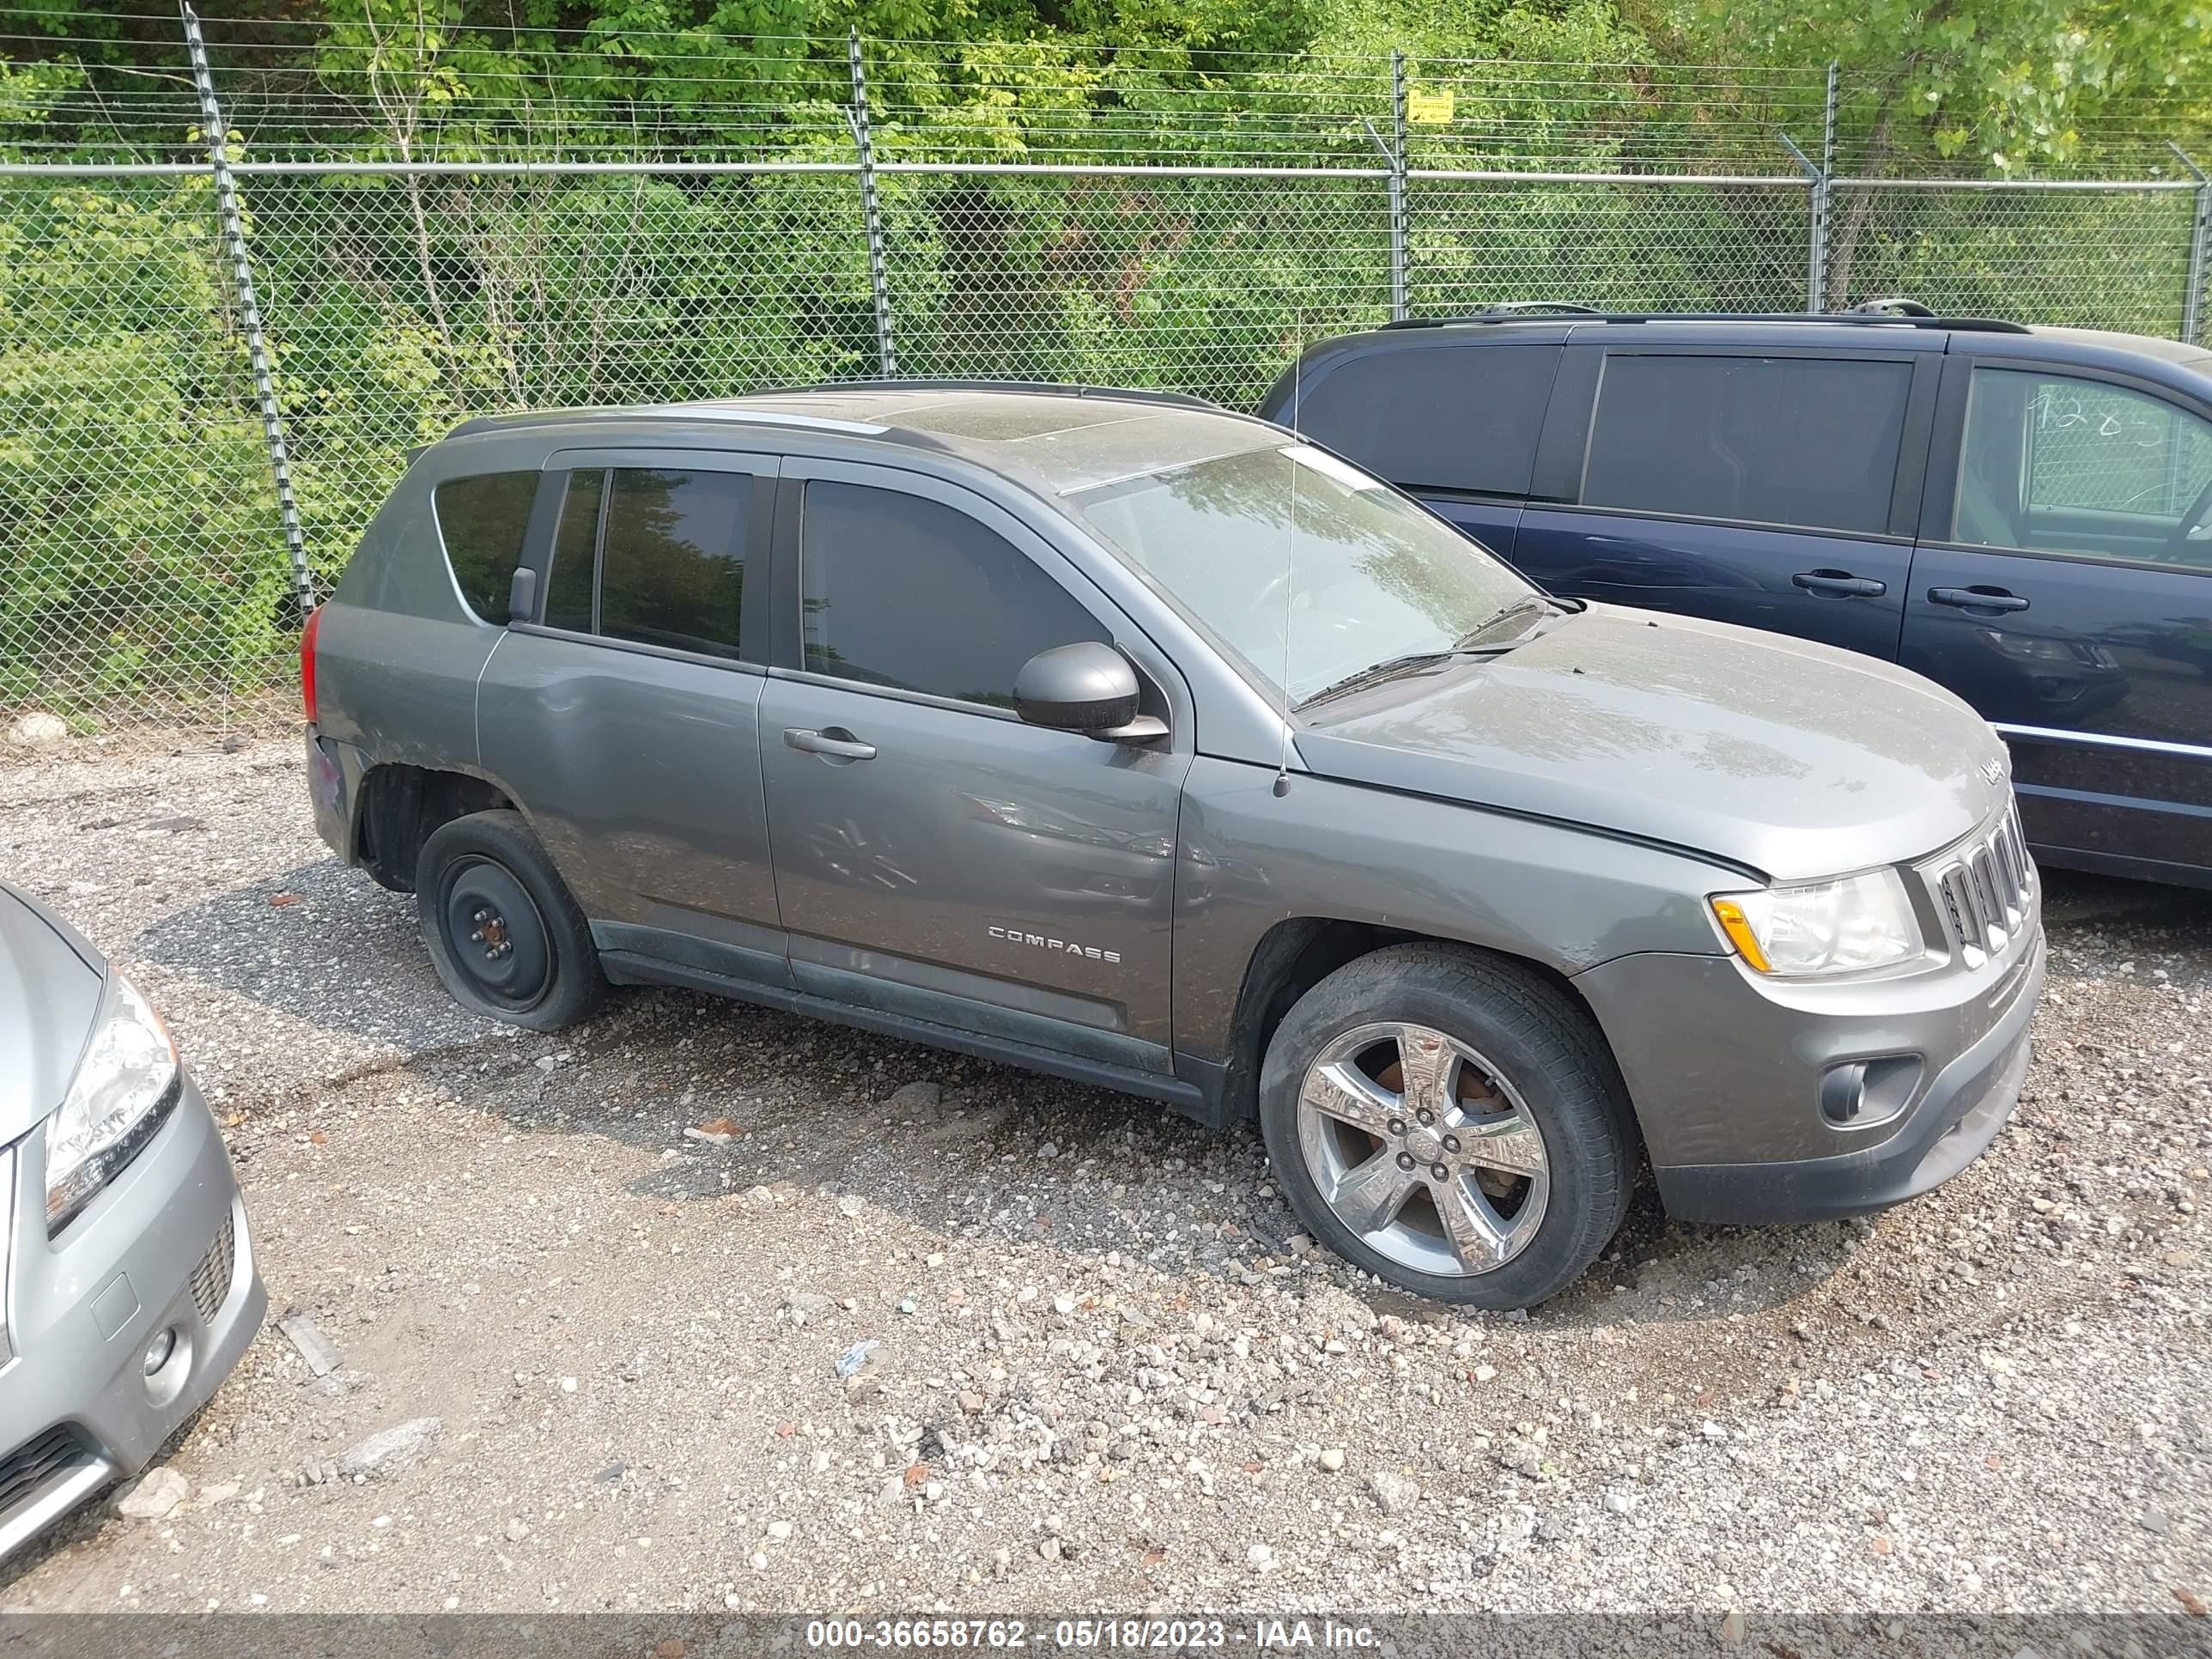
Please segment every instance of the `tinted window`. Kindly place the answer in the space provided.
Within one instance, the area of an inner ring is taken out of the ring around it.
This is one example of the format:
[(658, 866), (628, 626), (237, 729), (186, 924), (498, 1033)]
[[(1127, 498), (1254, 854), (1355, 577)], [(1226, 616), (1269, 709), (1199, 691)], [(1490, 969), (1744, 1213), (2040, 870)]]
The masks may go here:
[(545, 625), (586, 632), (592, 629), (593, 615), (593, 563), (605, 475), (598, 470), (569, 474), (556, 534), (544, 619)]
[(1406, 487), (1430, 487), (1518, 495), (1528, 492), (1538, 439), (1561, 349), (1556, 344), (1505, 346), (1426, 346), (1369, 352), (1341, 364), (1297, 398), (1297, 413), (1285, 405), (1280, 419), (1376, 475)]
[(1014, 676), (1031, 655), (1053, 646), (1108, 637), (1092, 617), (1020, 550), (964, 514), (940, 503), (904, 493), (817, 481), (807, 486), (801, 520), (805, 666), (817, 673), (974, 702), (1011, 707)]
[(510, 471), (445, 481), (435, 487), (433, 497), (441, 534), (461, 593), (471, 610), (485, 621), (503, 623), (508, 620), (509, 585), (521, 558), (539, 475), (533, 471)]
[(727, 657), (737, 656), (747, 525), (754, 480), (744, 473), (619, 469), (614, 471), (602, 546), (598, 631), (609, 637)]
[(1954, 511), (1954, 538), (1961, 543), (2147, 562), (2212, 566), (2212, 533), (2195, 524), (2192, 510), (2212, 482), (2212, 423), (2163, 399), (2107, 383), (2016, 371), (1977, 369), (1973, 374)]
[(1679, 356), (1613, 356), (1604, 364), (1582, 498), (1585, 503), (1715, 519), (1880, 533), (1887, 528), (1911, 372), (1910, 364), (1881, 362)]

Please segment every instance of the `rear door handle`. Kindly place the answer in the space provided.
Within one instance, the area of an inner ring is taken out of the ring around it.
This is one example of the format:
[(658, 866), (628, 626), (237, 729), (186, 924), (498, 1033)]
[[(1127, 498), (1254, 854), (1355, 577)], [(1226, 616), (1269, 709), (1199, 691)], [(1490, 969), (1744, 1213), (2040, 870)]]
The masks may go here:
[(874, 744), (856, 739), (850, 732), (842, 727), (834, 726), (819, 731), (805, 728), (787, 728), (783, 734), (785, 743), (793, 749), (842, 760), (855, 761), (872, 759), (878, 752)]
[(1936, 587), (1929, 590), (1927, 597), (1931, 603), (1956, 608), (1996, 612), (2014, 612), (2025, 611), (2030, 607), (2030, 600), (2000, 589), (1979, 587)]
[(1820, 569), (1797, 573), (1790, 579), (1797, 587), (1821, 596), (1877, 598), (1887, 594), (1887, 584), (1875, 579), (1858, 578), (1846, 572)]

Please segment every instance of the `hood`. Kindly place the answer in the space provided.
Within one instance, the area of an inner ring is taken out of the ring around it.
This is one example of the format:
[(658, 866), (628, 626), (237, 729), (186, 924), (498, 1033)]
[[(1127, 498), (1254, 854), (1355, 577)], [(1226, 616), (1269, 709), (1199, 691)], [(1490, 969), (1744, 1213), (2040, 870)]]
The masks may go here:
[(1322, 705), (1297, 742), (1310, 770), (1323, 775), (1590, 825), (1691, 849), (1788, 880), (1820, 878), (1923, 857), (1980, 826), (2009, 795), (2008, 757), (1994, 732), (1969, 706), (1931, 683), (1886, 662), (1781, 635), (1595, 605), (1494, 659), (1462, 659)]
[(13, 1141), (38, 1125), (61, 1103), (93, 1028), (105, 981), (99, 956), (71, 931), (15, 890), (0, 884), (0, 1141)]

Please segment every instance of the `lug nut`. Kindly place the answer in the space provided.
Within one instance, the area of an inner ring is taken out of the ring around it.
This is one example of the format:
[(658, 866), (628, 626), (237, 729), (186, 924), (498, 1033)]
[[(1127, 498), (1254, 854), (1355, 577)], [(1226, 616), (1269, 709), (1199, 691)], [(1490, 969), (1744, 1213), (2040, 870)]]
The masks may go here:
[(1396, 1159), (1402, 1170), (1412, 1171), (1416, 1166), (1415, 1161), (1409, 1153), (1401, 1152)]
[(1443, 1146), (1447, 1152), (1456, 1154), (1462, 1150), (1461, 1144), (1456, 1136), (1448, 1134), (1443, 1138)]
[(1434, 1115), (1428, 1109), (1425, 1108), (1419, 1109), (1417, 1114), (1419, 1121), (1425, 1126), (1433, 1125), (1434, 1120)]
[(471, 942), (482, 942), (483, 938), (483, 932), (479, 929), (472, 933), (470, 936)]
[(1407, 1131), (1407, 1125), (1403, 1120), (1394, 1118), (1388, 1122), (1388, 1132), (1394, 1136), (1403, 1136)]
[(1435, 1179), (1440, 1182), (1447, 1181), (1449, 1177), (1449, 1171), (1445, 1164), (1440, 1162), (1432, 1165), (1431, 1172)]

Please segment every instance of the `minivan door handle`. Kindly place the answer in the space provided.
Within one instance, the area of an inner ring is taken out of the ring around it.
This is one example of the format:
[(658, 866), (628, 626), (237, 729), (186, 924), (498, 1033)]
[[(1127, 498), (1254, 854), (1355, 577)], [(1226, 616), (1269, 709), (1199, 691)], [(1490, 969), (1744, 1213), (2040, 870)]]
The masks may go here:
[(878, 752), (874, 744), (856, 739), (853, 733), (842, 727), (834, 726), (817, 731), (805, 728), (787, 728), (783, 734), (785, 744), (796, 750), (822, 755), (833, 760), (856, 761), (872, 759)]
[(2030, 600), (1998, 588), (1972, 586), (1965, 588), (1941, 587), (1929, 589), (1927, 597), (1931, 603), (1960, 609), (1993, 612), (2014, 612), (2027, 610), (2030, 605)]
[(1887, 584), (1878, 580), (1856, 577), (1847, 572), (1825, 569), (1796, 573), (1791, 579), (1796, 586), (1818, 595), (1841, 598), (1857, 597), (1877, 598), (1887, 594)]

